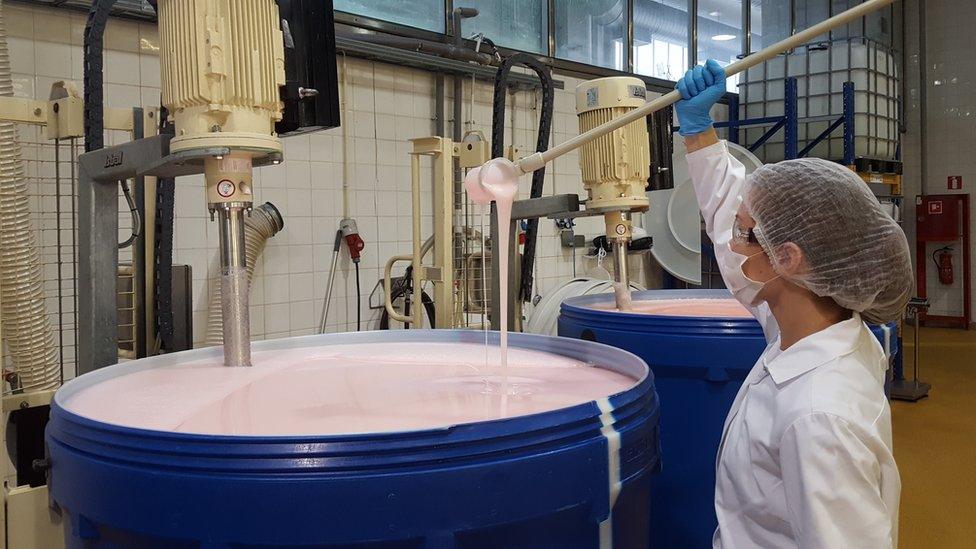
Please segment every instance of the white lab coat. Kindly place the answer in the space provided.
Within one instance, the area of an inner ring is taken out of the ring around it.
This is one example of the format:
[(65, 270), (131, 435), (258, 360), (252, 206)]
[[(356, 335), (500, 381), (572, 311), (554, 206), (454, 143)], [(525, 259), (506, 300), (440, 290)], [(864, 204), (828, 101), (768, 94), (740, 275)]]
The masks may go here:
[[(739, 390), (726, 421), (718, 454), (715, 505), (719, 525), (713, 539), (714, 548), (887, 548), (896, 546), (900, 480), (893, 456), (890, 409), (882, 389), (887, 365), (883, 349), (858, 315), (805, 338), (781, 352), (779, 329), (766, 303), (751, 309), (761, 324), (769, 344)], [(744, 167), (729, 154), (725, 141), (686, 155), (690, 173), (719, 265), (735, 263), (726, 261), (734, 216), (739, 206), (745, 177)], [(726, 281), (740, 273), (722, 272)]]

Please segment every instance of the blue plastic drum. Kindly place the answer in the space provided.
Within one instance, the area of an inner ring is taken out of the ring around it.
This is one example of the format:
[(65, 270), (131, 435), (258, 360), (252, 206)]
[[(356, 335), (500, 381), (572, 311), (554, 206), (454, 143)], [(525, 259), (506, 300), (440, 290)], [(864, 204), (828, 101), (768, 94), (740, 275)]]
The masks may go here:
[[(50, 486), (52, 498), (65, 515), (67, 546), (74, 548), (255, 548), (259, 547), (348, 548), (647, 548), (649, 541), (650, 478), (659, 467), (658, 404), (652, 377), (642, 359), (620, 349), (579, 340), (512, 334), (511, 346), (551, 352), (599, 365), (634, 378), (632, 388), (604, 399), (539, 414), (411, 432), (331, 436), (326, 433), (291, 437), (210, 436), (136, 429), (92, 421), (68, 411), (61, 405), (80, 390), (130, 372), (219, 355), (220, 348), (196, 350), (108, 367), (68, 382), (55, 396), (46, 436), (51, 461)], [(412, 330), (317, 336), (255, 343), (255, 351), (325, 345), (389, 342), (484, 342), (481, 332)]]
[[(711, 539), (717, 525), (714, 510), (715, 459), (725, 419), (740, 385), (765, 348), (766, 342), (759, 324), (754, 318), (689, 317), (623, 313), (610, 310), (614, 296), (605, 294), (572, 298), (563, 303), (559, 320), (559, 335), (598, 342), (630, 351), (644, 359), (652, 369), (661, 403), (661, 429), (662, 471), (652, 479), (653, 504), (651, 514), (652, 547), (711, 548)], [(654, 290), (634, 293), (634, 300), (697, 298), (726, 299), (732, 297), (727, 290)], [(895, 327), (872, 327), (891, 357), (895, 354), (897, 343)]]

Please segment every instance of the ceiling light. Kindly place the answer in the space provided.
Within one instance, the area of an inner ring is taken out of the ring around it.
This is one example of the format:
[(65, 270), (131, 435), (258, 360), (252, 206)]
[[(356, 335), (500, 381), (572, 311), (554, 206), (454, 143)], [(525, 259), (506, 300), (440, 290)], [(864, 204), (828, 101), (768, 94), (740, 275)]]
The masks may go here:
[(710, 16), (714, 17), (718, 17), (722, 14), (718, 11), (713, 11), (709, 13)]
[(713, 42), (714, 41), (728, 41), (733, 40), (737, 37), (735, 35), (725, 34), (720, 34), (712, 37)]

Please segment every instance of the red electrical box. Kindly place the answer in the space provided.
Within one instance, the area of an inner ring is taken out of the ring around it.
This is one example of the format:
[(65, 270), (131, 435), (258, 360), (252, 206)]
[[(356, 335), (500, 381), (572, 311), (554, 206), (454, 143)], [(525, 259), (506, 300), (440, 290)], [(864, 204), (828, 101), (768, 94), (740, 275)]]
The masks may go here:
[(917, 229), (917, 239), (921, 241), (938, 242), (956, 241), (962, 236), (960, 223), (961, 203), (959, 195), (928, 195), (917, 197), (916, 205)]

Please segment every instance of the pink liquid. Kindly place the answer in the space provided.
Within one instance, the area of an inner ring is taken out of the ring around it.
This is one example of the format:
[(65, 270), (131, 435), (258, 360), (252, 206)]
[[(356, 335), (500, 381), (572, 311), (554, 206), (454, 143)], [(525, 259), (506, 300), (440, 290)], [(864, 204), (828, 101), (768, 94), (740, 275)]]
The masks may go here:
[[(687, 299), (667, 299), (634, 301), (628, 313), (669, 316), (720, 317), (747, 318), (753, 315), (737, 300), (731, 298), (723, 299), (701, 299), (689, 298)], [(604, 304), (592, 305), (594, 309), (618, 311), (616, 304)]]
[(498, 261), (499, 285), (499, 309), (498, 313), (500, 321), (500, 361), (502, 369), (501, 389), (503, 394), (501, 405), (504, 414), (507, 403), (505, 396), (510, 392), (507, 366), (508, 360), (508, 275), (510, 227), (512, 207), (518, 191), (518, 172), (514, 164), (505, 159), (498, 158), (490, 161), (483, 166), (470, 170), (465, 178), (465, 187), (471, 200), (478, 204), (487, 205), (493, 200), (496, 205), (500, 249), (493, 252)]
[[(517, 348), (512, 349), (507, 369), (512, 387), (510, 394), (495, 390), (498, 368), (486, 373), (480, 361), (484, 350), (480, 344), (456, 343), (392, 343), (312, 347), (289, 350), (255, 352), (252, 368), (226, 368), (219, 357), (125, 374), (82, 390), (62, 403), (67, 410), (96, 421), (144, 429), (216, 435), (303, 435), (409, 431), (532, 414), (559, 409), (612, 395), (632, 387), (635, 379), (563, 356)], [(507, 412), (501, 414), (501, 400), (508, 399)]]

